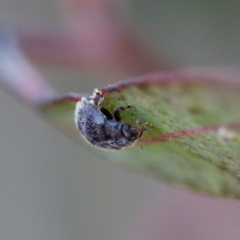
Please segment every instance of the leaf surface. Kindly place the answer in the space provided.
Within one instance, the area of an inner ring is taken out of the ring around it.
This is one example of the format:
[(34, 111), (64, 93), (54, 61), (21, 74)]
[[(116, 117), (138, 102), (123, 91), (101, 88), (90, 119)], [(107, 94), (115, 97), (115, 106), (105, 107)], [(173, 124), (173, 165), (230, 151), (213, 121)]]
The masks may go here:
[[(216, 195), (240, 198), (240, 113), (239, 109), (240, 95), (240, 81), (230, 81), (228, 77), (221, 78), (224, 75), (189, 72), (182, 72), (155, 74), (120, 82), (102, 89), (105, 98), (102, 105), (112, 112), (116, 106), (133, 106), (127, 111), (121, 111), (122, 123), (135, 124), (137, 120), (150, 123), (142, 138), (134, 146), (117, 151), (105, 151), (93, 148), (97, 154), (102, 156), (129, 169), (146, 174), (173, 184)], [(65, 100), (57, 104), (43, 105), (41, 110), (56, 123), (58, 127), (64, 129), (73, 136), (81, 139), (74, 125), (74, 109), (75, 105), (74, 101)]]

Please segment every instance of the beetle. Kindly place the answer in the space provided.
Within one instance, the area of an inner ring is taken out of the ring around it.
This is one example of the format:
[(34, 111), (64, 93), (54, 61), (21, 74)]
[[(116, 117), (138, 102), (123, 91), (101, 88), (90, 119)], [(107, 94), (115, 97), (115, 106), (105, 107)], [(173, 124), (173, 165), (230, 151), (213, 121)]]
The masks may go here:
[[(143, 124), (140, 129), (136, 125), (132, 125), (125, 123), (123, 124), (121, 121), (120, 111), (124, 111), (130, 108), (130, 104), (125, 107), (117, 106), (114, 110), (113, 114), (109, 113), (111, 112), (102, 106), (104, 98), (103, 94), (99, 91), (95, 91), (95, 96), (83, 97), (77, 102), (75, 112), (75, 123), (77, 128), (86, 141), (97, 147), (109, 150), (119, 150), (125, 147), (133, 145), (136, 141), (142, 137), (143, 133), (146, 129), (147, 122)], [(138, 122), (135, 123), (139, 124)]]

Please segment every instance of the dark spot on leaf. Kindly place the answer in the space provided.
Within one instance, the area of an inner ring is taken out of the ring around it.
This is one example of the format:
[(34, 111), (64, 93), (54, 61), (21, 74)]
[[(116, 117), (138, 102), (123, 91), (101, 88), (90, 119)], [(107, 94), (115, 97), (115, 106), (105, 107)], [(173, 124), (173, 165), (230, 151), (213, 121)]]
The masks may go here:
[(204, 111), (199, 107), (197, 106), (193, 106), (189, 108), (188, 111), (192, 114), (200, 114)]

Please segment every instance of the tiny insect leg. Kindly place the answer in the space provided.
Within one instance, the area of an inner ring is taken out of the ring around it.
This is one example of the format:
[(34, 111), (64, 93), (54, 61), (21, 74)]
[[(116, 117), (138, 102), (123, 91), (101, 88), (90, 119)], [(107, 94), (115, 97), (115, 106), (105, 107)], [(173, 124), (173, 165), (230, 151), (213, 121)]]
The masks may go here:
[(131, 108), (131, 105), (129, 104), (128, 103), (127, 107), (124, 108), (124, 107), (119, 106), (114, 109), (114, 111), (113, 115), (115, 120), (119, 122), (121, 121), (120, 110), (123, 111), (127, 110), (127, 109)]
[(143, 123), (143, 124), (139, 133), (139, 139), (142, 137), (143, 133), (143, 132), (147, 130), (147, 127), (145, 126), (149, 126), (152, 127), (152, 125), (147, 122)]
[(102, 104), (104, 100), (104, 96), (101, 91), (95, 90), (95, 96), (94, 98), (95, 104), (102, 113), (104, 114), (106, 118), (110, 120), (114, 118), (113, 117), (112, 115), (106, 108), (102, 107)]
[(94, 99), (95, 103), (99, 109), (101, 108), (102, 104), (102, 103), (104, 100), (104, 96), (101, 91), (97, 90), (95, 91), (95, 95)]

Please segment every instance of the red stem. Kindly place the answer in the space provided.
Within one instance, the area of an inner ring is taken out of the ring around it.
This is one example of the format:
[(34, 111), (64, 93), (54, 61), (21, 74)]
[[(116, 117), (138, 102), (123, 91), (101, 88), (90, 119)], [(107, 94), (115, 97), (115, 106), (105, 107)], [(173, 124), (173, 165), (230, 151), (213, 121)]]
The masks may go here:
[(137, 77), (133, 77), (113, 84), (103, 88), (101, 90), (102, 93), (105, 94), (122, 90), (133, 86), (144, 87), (151, 85), (159, 85), (164, 86), (176, 83), (191, 84), (199, 84), (208, 85), (213, 87), (217, 87), (240, 88), (240, 71), (235, 69), (229, 69), (207, 68), (190, 68), (188, 69), (178, 70), (171, 72), (158, 72), (149, 74)]
[[(239, 130), (240, 128), (240, 123), (232, 123), (232, 124), (213, 126), (208, 126), (197, 128), (192, 129), (184, 130), (177, 131), (172, 133), (164, 134), (161, 135), (156, 137), (145, 138), (139, 141), (142, 143), (146, 143), (161, 142), (167, 141), (178, 138), (183, 137), (191, 137), (195, 135), (206, 134), (206, 133), (217, 132), (221, 129), (228, 130)], [(227, 134), (226, 133), (226, 138), (228, 138)]]
[(52, 107), (54, 105), (63, 104), (61, 103), (68, 102), (75, 102), (75, 103), (81, 100), (81, 98), (89, 94), (70, 93), (67, 94), (63, 96), (55, 97), (54, 98), (45, 100), (38, 105), (46, 107)]

